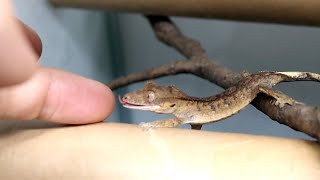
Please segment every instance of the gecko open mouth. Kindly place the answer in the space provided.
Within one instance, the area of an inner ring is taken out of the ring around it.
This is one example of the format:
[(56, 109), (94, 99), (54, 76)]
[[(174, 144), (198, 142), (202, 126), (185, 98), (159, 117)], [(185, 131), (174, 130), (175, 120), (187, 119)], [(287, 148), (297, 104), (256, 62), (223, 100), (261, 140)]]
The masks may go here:
[(118, 96), (119, 101), (123, 106), (123, 107), (131, 109), (143, 110), (148, 111), (154, 111), (160, 108), (160, 106), (156, 105), (148, 105), (136, 104), (128, 102), (127, 102), (120, 97), (122, 96)]

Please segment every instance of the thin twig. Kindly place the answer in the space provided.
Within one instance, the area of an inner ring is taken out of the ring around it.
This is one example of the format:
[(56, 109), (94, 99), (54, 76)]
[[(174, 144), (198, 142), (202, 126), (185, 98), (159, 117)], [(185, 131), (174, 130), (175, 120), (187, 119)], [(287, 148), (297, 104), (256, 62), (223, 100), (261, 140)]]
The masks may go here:
[(232, 71), (218, 64), (213, 61), (209, 61), (206, 59), (201, 59), (193, 58), (187, 61), (183, 60), (180, 60), (170, 64), (166, 64), (153, 68), (147, 69), (143, 71), (124, 76), (114, 80), (107, 85), (112, 89), (115, 89), (123, 87), (129, 84), (142, 81), (161, 77), (166, 76), (179, 74), (184, 73), (190, 73), (200, 77), (216, 84), (224, 88), (228, 88), (237, 82), (242, 78), (239, 74)]

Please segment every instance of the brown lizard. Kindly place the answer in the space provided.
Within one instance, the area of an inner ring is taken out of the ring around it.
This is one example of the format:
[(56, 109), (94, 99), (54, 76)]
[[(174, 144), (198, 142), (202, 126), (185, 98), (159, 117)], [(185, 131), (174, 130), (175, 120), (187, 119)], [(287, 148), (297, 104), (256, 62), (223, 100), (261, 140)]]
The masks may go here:
[(186, 94), (174, 86), (161, 86), (152, 81), (146, 83), (143, 89), (125, 94), (122, 99), (119, 95), (119, 101), (124, 107), (132, 109), (150, 111), (158, 113), (162, 113), (173, 114), (176, 118), (160, 120), (142, 124), (142, 128), (167, 127), (174, 127), (183, 124), (190, 124), (193, 129), (201, 129), (202, 124), (218, 121), (231, 116), (237, 113), (246, 106), (256, 97), (258, 93), (264, 93), (276, 99), (275, 103), (281, 107), (285, 104), (298, 103), (291, 98), (271, 89), (275, 85), (281, 82), (290, 81), (320, 81), (320, 74), (308, 72), (260, 72), (255, 74), (243, 73), (243, 79), (239, 81), (236, 85), (229, 88), (219, 94), (205, 98), (191, 97)]

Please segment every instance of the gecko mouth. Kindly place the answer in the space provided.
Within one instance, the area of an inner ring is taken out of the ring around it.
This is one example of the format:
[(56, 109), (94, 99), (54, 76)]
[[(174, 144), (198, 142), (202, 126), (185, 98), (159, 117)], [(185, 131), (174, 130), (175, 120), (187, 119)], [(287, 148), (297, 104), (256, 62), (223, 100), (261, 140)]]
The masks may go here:
[(154, 111), (160, 108), (160, 106), (156, 105), (147, 105), (135, 104), (128, 102), (127, 102), (122, 98), (120, 97), (122, 96), (118, 96), (119, 101), (123, 106), (123, 107), (131, 109), (141, 110), (148, 111)]

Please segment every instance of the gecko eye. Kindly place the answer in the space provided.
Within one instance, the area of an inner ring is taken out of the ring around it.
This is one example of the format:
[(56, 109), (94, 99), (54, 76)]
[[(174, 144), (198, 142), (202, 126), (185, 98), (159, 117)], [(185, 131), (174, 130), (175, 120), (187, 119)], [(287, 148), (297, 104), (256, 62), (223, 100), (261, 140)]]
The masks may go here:
[(147, 96), (149, 102), (151, 102), (155, 100), (155, 94), (153, 92), (149, 92)]

